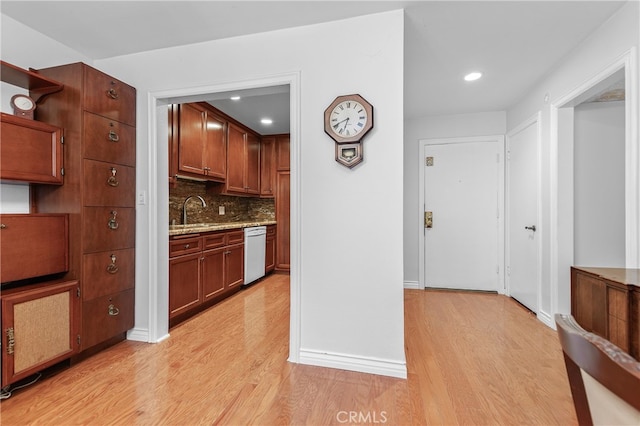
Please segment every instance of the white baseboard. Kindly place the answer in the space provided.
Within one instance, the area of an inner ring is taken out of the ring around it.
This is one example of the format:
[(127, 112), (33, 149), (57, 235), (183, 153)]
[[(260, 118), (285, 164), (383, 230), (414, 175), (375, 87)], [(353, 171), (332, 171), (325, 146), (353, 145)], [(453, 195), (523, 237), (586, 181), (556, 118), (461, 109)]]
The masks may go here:
[(342, 354), (328, 353), (311, 350), (300, 349), (299, 363), (309, 365), (333, 368), (394, 377), (405, 379), (407, 378), (406, 362), (388, 360)]
[(404, 281), (404, 288), (407, 289), (421, 289), (421, 288), (418, 281)]
[(556, 330), (556, 327), (555, 322), (551, 315), (541, 310), (537, 313), (537, 318), (543, 323), (554, 330)]
[(144, 342), (149, 342), (149, 330), (145, 328), (133, 328), (127, 332), (127, 340), (137, 341)]

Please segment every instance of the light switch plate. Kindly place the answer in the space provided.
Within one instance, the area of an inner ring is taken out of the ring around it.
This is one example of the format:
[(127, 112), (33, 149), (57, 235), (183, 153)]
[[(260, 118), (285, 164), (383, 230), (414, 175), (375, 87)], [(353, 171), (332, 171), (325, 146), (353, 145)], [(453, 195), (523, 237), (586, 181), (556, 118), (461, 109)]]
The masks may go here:
[(219, 215), (225, 215), (225, 207), (224, 205), (220, 205), (219, 208)]

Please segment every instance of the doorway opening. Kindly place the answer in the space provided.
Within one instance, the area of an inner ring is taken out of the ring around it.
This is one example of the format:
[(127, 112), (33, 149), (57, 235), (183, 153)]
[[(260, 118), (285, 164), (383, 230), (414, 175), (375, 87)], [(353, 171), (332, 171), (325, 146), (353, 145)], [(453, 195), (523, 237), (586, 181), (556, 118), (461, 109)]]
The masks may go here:
[(290, 195), (291, 199), (290, 224), (291, 257), (290, 290), (290, 346), (289, 361), (298, 362), (299, 356), (300, 304), (298, 256), (299, 250), (299, 232), (298, 199), (299, 129), (300, 115), (299, 106), (300, 76), (298, 72), (248, 81), (190, 88), (183, 88), (161, 91), (151, 92), (149, 98), (149, 129), (150, 133), (149, 150), (150, 165), (149, 176), (149, 228), (149, 246), (152, 250), (149, 254), (149, 304), (139, 311), (147, 314), (149, 320), (148, 341), (157, 342), (168, 337), (169, 325), (168, 245), (169, 241), (169, 186), (167, 182), (169, 175), (169, 164), (168, 105), (179, 103), (206, 101), (218, 94), (234, 91), (247, 93), (252, 90), (268, 91), (275, 87), (287, 86), (288, 90), (290, 124), (289, 129), (291, 143), (290, 156), (290, 170), (291, 178)]
[(637, 84), (636, 55), (635, 49), (628, 52), (606, 69), (571, 92), (551, 104), (551, 163), (551, 211), (557, 211), (556, 215), (551, 217), (550, 236), (552, 243), (551, 273), (551, 306), (553, 312), (571, 312), (570, 266), (615, 267), (638, 268), (638, 230), (638, 191), (640, 187), (638, 180)]

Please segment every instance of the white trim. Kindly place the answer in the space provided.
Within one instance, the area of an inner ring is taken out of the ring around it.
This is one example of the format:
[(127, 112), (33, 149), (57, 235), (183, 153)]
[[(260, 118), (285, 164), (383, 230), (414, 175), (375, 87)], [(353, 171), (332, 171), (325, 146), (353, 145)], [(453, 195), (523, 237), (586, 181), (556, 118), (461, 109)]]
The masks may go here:
[(499, 189), (498, 199), (500, 212), (498, 227), (498, 259), (499, 267), (498, 282), (496, 290), (500, 294), (505, 294), (504, 232), (504, 168), (505, 162), (504, 155), (505, 139), (504, 135), (487, 135), (485, 136), (457, 137), (445, 138), (422, 139), (418, 140), (419, 146), (418, 166), (419, 174), (418, 215), (419, 221), (418, 228), (424, 231), (419, 235), (418, 248), (419, 262), (419, 275), (418, 288), (425, 288), (425, 264), (424, 241), (425, 237), (423, 221), (424, 209), (424, 167), (425, 147), (429, 145), (444, 144), (453, 144), (491, 141), (499, 143), (501, 147), (501, 171), (498, 185)]
[[(157, 212), (161, 208), (165, 209), (168, 205), (161, 205), (168, 196), (168, 185), (161, 185), (167, 182), (168, 172), (168, 164), (159, 164), (158, 159), (159, 154), (156, 128), (157, 118), (157, 107), (164, 100), (187, 96), (203, 95), (212, 93), (287, 84), (290, 86), (291, 142), (291, 272), (290, 285), (291, 289), (290, 324), (290, 350), (289, 361), (298, 363), (300, 347), (300, 268), (301, 263), (300, 242), (300, 208), (301, 204), (300, 173), (300, 108), (301, 72), (297, 71), (247, 80), (226, 82), (202, 86), (152, 91), (148, 95), (149, 166), (148, 215), (140, 221), (147, 226), (150, 253), (149, 258), (148, 306), (149, 342), (158, 342), (168, 337), (168, 310), (157, 306), (159, 292), (168, 292), (168, 275), (159, 270), (159, 260), (162, 256), (168, 263), (168, 228), (165, 223), (160, 223)], [(134, 337), (143, 334), (132, 333)], [(162, 190), (163, 197), (158, 196)]]
[(632, 47), (602, 70), (573, 89), (550, 103), (550, 210), (550, 228), (549, 232), (550, 250), (550, 283), (551, 309), (552, 313), (558, 312), (559, 278), (560, 267), (567, 268), (571, 265), (559, 265), (558, 228), (558, 205), (559, 185), (558, 178), (559, 126), (558, 119), (559, 109), (570, 106), (571, 102), (588, 90), (621, 69), (625, 70), (625, 155), (625, 233), (627, 237), (625, 244), (626, 263), (628, 268), (636, 268), (640, 266), (640, 231), (638, 223), (640, 219), (640, 197), (638, 193), (640, 189), (639, 170), (640, 162), (638, 144), (638, 86), (637, 51), (636, 47)]
[(387, 376), (405, 379), (407, 378), (407, 370), (405, 362), (401, 362), (377, 358), (356, 356), (346, 354), (322, 352), (308, 349), (300, 349), (300, 363), (310, 365), (340, 369)]
[(404, 281), (404, 289), (422, 289), (418, 281)]
[(149, 342), (149, 329), (147, 328), (135, 328), (134, 326), (134, 328), (128, 331), (127, 334), (127, 340), (137, 341), (144, 342)]
[[(542, 236), (544, 230), (541, 219), (542, 217), (541, 179), (542, 175), (541, 168), (541, 110), (521, 123), (506, 134), (506, 156), (508, 157), (510, 152), (510, 142), (513, 137), (531, 126), (536, 125), (536, 213), (537, 217), (535, 222), (538, 234)], [(510, 266), (510, 237), (509, 233), (510, 227), (509, 206), (510, 202), (509, 197), (510, 175), (510, 160), (507, 158), (505, 162), (505, 252), (505, 268)], [(541, 296), (542, 288), (541, 284), (542, 270), (542, 237), (537, 239), (537, 249), (536, 284), (536, 313), (541, 320)], [(511, 282), (509, 274), (505, 273), (505, 294), (511, 296), (510, 286)]]
[(552, 316), (548, 313), (540, 309), (537, 315), (538, 320), (539, 320), (546, 325), (554, 330), (556, 330), (556, 326)]

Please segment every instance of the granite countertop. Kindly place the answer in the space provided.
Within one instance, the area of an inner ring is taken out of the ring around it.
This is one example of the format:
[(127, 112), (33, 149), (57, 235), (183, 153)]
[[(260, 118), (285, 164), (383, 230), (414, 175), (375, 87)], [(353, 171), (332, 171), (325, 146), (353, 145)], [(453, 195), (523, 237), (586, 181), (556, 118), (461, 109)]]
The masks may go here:
[(199, 223), (183, 225), (169, 225), (169, 236), (194, 234), (195, 233), (207, 232), (223, 230), (238, 229), (249, 227), (258, 226), (275, 225), (276, 221), (255, 221), (251, 222), (242, 222), (220, 223)]

